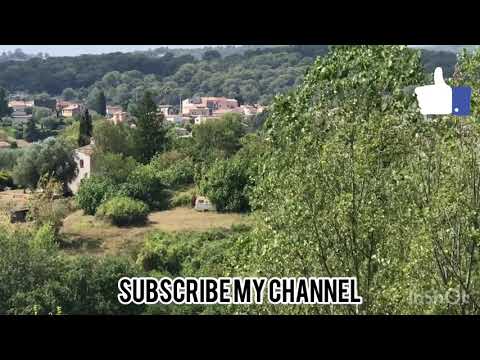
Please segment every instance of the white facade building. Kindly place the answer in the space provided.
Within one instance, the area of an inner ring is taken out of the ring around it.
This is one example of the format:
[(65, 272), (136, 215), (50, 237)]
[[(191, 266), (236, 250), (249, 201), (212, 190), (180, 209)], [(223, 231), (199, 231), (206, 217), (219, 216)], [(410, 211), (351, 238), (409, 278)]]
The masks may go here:
[(87, 178), (91, 175), (92, 167), (92, 157), (94, 149), (93, 143), (79, 148), (74, 150), (74, 159), (77, 165), (78, 171), (77, 176), (67, 185), (74, 195), (78, 192), (80, 185), (82, 179)]

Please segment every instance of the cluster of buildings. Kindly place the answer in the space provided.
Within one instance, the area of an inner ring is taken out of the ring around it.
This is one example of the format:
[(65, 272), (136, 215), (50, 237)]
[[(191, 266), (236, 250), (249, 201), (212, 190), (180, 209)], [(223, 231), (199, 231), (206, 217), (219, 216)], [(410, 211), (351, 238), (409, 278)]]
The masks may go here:
[[(239, 105), (237, 100), (223, 97), (202, 97), (194, 99), (187, 99), (183, 101), (179, 112), (175, 111), (174, 107), (170, 105), (158, 105), (158, 113), (163, 115), (166, 121), (175, 124), (178, 136), (183, 137), (190, 137), (191, 134), (184, 126), (188, 124), (200, 124), (206, 121), (217, 119), (227, 113), (237, 113), (247, 117), (254, 116), (264, 111), (264, 107), (257, 105)], [(74, 157), (79, 170), (77, 177), (68, 185), (73, 193), (77, 192), (82, 179), (90, 176), (92, 164), (91, 163), (94, 150), (94, 145), (92, 140), (92, 144), (76, 149)], [(124, 123), (128, 123), (130, 120), (129, 114), (123, 110), (121, 106), (112, 106), (108, 105), (106, 110), (107, 118), (115, 124)], [(61, 109), (63, 114), (68, 111), (65, 115), (70, 115), (70, 110), (78, 109), (72, 103), (62, 102), (60, 106), (67, 105)]]
[[(169, 105), (159, 105), (158, 109), (159, 113), (163, 114), (166, 121), (181, 126), (188, 124), (200, 124), (210, 120), (217, 119), (227, 113), (237, 113), (247, 117), (254, 116), (264, 111), (264, 107), (260, 105), (240, 105), (236, 99), (231, 99), (224, 97), (198, 97), (184, 100), (181, 103), (180, 111), (175, 111), (173, 106)], [(55, 111), (57, 115), (66, 118), (70, 118), (80, 114), (84, 110), (84, 106), (81, 102), (51, 99), (39, 100), (16, 100), (9, 101), (9, 105), (13, 110), (12, 117), (17, 120), (23, 122), (31, 119), (31, 111), (27, 110), (37, 106), (47, 107)], [(106, 111), (107, 118), (116, 124), (127, 122), (130, 120), (129, 114), (123, 110), (121, 106), (113, 105), (108, 105)]]
[(247, 117), (254, 116), (264, 111), (264, 107), (257, 105), (239, 105), (237, 100), (223, 97), (199, 97), (197, 98), (187, 99), (182, 101), (182, 103), (180, 112), (182, 116), (189, 117), (196, 124), (200, 124), (206, 121), (219, 118), (226, 113), (237, 113)]
[(33, 116), (31, 111), (33, 107), (45, 107), (50, 109), (58, 114), (66, 118), (72, 117), (79, 114), (82, 109), (82, 104), (77, 102), (64, 101), (53, 99), (46, 99), (42, 100), (10, 100), (7, 105), (13, 110), (12, 114), (12, 118), (17, 121), (23, 122), (27, 121)]

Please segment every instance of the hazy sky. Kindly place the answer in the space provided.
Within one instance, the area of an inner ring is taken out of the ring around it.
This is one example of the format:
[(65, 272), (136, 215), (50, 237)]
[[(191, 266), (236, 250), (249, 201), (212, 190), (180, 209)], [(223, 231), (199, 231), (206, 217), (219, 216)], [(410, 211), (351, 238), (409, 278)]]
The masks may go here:
[[(127, 52), (131, 51), (152, 49), (164, 46), (168, 46), (170, 48), (195, 48), (202, 47), (205, 45), (0, 45), (0, 53), (4, 51), (13, 51), (18, 48), (20, 48), (26, 53), (31, 54), (35, 54), (39, 52), (47, 53), (51, 56), (74, 56), (84, 54), (96, 54), (116, 52)], [(216, 45), (208, 45), (212, 47)]]

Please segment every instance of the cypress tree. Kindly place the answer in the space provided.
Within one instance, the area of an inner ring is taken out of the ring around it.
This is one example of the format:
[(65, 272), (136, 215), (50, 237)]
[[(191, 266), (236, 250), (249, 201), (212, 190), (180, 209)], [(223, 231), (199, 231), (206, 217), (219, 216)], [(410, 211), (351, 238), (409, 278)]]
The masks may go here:
[(84, 113), (82, 115), (80, 119), (79, 130), (78, 144), (80, 148), (81, 147), (90, 144), (91, 139), (93, 131), (92, 119), (88, 111), (88, 109), (86, 109)]

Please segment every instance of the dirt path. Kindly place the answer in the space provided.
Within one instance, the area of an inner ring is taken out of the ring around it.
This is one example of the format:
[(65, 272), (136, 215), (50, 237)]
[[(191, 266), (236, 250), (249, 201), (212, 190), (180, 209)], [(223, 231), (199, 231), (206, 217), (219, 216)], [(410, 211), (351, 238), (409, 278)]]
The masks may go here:
[(170, 210), (150, 213), (148, 225), (136, 227), (116, 227), (98, 220), (93, 216), (83, 215), (83, 211), (79, 210), (73, 213), (66, 218), (61, 232), (73, 245), (65, 252), (74, 254), (87, 253), (96, 255), (130, 253), (135, 251), (143, 243), (146, 234), (154, 230), (159, 230), (168, 232), (187, 231), (205, 231), (214, 228), (229, 228), (234, 224), (244, 223), (248, 220), (247, 216), (238, 214), (224, 214), (213, 212), (198, 212), (189, 208), (177, 208)]

